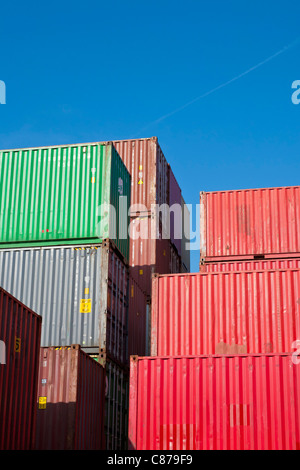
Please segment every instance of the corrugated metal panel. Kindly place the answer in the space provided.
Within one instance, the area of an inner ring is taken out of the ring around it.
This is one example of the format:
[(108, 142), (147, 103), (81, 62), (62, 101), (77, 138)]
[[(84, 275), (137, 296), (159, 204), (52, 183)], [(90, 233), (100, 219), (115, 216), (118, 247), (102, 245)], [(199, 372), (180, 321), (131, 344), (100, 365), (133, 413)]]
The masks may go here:
[(73, 345), (69, 347), (61, 347), (41, 348), (40, 357), (39, 382), (37, 400), (37, 421), (36, 450), (105, 450), (104, 424), (105, 404), (105, 368), (91, 358), (81, 350), (79, 345)]
[(190, 239), (190, 212), (182, 196), (181, 200), (182, 214), (182, 229), (181, 252), (181, 256), (182, 272), (190, 272), (190, 251), (189, 247)]
[(132, 358), (130, 376), (129, 437), (129, 448), (141, 450), (300, 450), (300, 367), (292, 362), (290, 355), (232, 355), (234, 356)]
[[(168, 204), (168, 166), (167, 162), (156, 137), (149, 138), (128, 140), (117, 140), (113, 141), (114, 146), (121, 157), (131, 176), (131, 206), (136, 205), (143, 205), (150, 212), (152, 204)], [(138, 207), (132, 207), (131, 211), (134, 216), (138, 211)]]
[(129, 386), (129, 370), (121, 367), (112, 361), (108, 360), (106, 364), (107, 387), (105, 415), (105, 425), (106, 447), (107, 450), (127, 450), (128, 444), (128, 432)]
[(130, 275), (129, 280), (129, 308), (128, 317), (129, 317), (128, 324), (128, 356), (133, 355), (147, 355), (147, 346), (148, 316), (148, 297), (144, 291), (140, 287), (134, 279)]
[(104, 363), (106, 354), (122, 363), (127, 363), (127, 344), (128, 298), (127, 294), (128, 284), (128, 269), (111, 244), (105, 243), (101, 245), (65, 247), (50, 247), (39, 249), (0, 250), (0, 283), (16, 297), (43, 317), (42, 335), (41, 346), (46, 347), (60, 345), (80, 344), (84, 348), (96, 348), (98, 353), (100, 347)]
[[(128, 261), (129, 255), (129, 242), (127, 234), (120, 231), (119, 216), (122, 216), (121, 224), (127, 228), (129, 223), (128, 212), (130, 201), (130, 175), (112, 144), (102, 145), (95, 143), (3, 151), (0, 152), (0, 195), (2, 195), (0, 206), (0, 244), (4, 247), (26, 246), (30, 245), (35, 246), (98, 243), (108, 238), (112, 239)], [(116, 210), (116, 222), (107, 208), (110, 203)], [(126, 210), (121, 206), (127, 196)]]
[(170, 166), (169, 167), (169, 195), (170, 217), (170, 238), (171, 242), (176, 248), (179, 255), (181, 256), (182, 234), (182, 212), (181, 190), (179, 185)]
[(287, 187), (226, 191), (201, 193), (200, 197), (201, 215), (200, 221), (201, 253), (201, 258), (212, 261), (218, 261), (223, 259), (230, 260), (237, 258), (252, 259), (256, 256), (267, 257), (291, 257), (300, 253), (300, 186)]
[(33, 450), (36, 428), (36, 399), (38, 379), (40, 341), (41, 337), (41, 328), (42, 318), (18, 301), (10, 294), (0, 287), (0, 389), (1, 393), (0, 406), (0, 450)]
[(153, 279), (152, 298), (151, 356), (188, 355), (239, 353), (277, 353), (290, 352), (294, 341), (300, 338), (300, 269), (284, 270), (182, 274), (178, 275), (160, 276)]
[(296, 268), (300, 269), (300, 258), (293, 258), (291, 259), (280, 259), (268, 260), (246, 261), (233, 261), (214, 263), (208, 263), (200, 264), (200, 272), (218, 272), (239, 271), (262, 270), (287, 269)]
[(141, 288), (147, 295), (151, 296), (151, 281), (153, 273), (165, 274), (170, 273), (170, 240), (163, 237), (162, 224), (156, 215), (152, 214), (151, 216), (140, 216), (131, 218), (130, 227), (130, 273), (134, 280), (139, 284)]

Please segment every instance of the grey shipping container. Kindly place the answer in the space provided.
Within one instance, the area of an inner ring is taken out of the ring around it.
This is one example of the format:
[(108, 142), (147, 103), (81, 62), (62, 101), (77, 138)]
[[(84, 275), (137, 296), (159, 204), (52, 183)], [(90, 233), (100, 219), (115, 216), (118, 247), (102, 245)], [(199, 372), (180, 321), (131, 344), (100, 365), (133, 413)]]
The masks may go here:
[(0, 285), (14, 295), (17, 299), (42, 316), (42, 328), (41, 347), (47, 347), (61, 345), (80, 344), (83, 350), (89, 353), (100, 353), (102, 365), (108, 356), (122, 364), (126, 364), (128, 360), (127, 354), (128, 302), (128, 270), (115, 247), (109, 241), (99, 245), (86, 246), (60, 247), (26, 248), (10, 250), (0, 250)]

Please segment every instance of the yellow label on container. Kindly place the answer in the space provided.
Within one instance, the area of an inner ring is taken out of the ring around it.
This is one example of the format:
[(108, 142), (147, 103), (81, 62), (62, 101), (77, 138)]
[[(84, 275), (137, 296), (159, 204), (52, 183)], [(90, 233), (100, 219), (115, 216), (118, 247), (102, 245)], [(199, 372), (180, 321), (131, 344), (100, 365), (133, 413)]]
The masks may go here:
[(140, 276), (141, 275), (143, 275), (143, 270), (141, 268), (139, 271)]
[(134, 287), (132, 284), (131, 289), (131, 296), (133, 299), (134, 295)]
[(20, 353), (21, 349), (21, 338), (15, 337), (15, 351), (16, 353)]
[(85, 294), (88, 295), (89, 293), (89, 288), (85, 288)]
[(80, 302), (80, 313), (91, 313), (91, 299), (81, 299)]
[(91, 183), (95, 183), (95, 177), (92, 177), (91, 179)]
[(46, 407), (47, 397), (39, 397), (38, 406), (39, 409), (45, 409)]

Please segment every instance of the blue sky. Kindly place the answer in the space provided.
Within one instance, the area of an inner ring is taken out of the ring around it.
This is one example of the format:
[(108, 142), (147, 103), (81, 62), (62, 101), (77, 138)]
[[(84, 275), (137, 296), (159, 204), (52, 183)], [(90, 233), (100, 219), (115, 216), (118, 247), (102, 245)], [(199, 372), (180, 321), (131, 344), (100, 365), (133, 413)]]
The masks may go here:
[[(0, 79), (6, 82), (6, 105), (0, 105), (0, 149), (7, 148), (157, 136), (180, 184), (186, 202), (195, 205), (199, 203), (199, 191), (295, 185), (299, 185), (300, 165), (300, 106), (292, 103), (292, 82), (300, 79), (300, 42), (247, 74), (164, 119), (159, 119), (266, 60), (300, 37), (300, 1), (213, 1), (105, 1), (66, 2), (54, 0), (50, 3), (12, 1), (1, 4), (0, 19), (1, 60), (0, 65)], [(199, 252), (192, 252), (192, 271), (198, 271)]]

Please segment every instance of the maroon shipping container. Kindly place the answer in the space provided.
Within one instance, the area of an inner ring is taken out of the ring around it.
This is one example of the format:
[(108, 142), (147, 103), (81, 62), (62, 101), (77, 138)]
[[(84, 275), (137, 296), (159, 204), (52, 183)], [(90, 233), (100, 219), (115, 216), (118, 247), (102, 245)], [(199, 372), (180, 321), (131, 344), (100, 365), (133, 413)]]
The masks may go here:
[(148, 354), (148, 327), (150, 319), (150, 299), (135, 280), (130, 275), (129, 280), (129, 295), (128, 324), (129, 322), (128, 331), (128, 355), (139, 355), (143, 356)]
[(105, 368), (82, 350), (78, 344), (70, 347), (58, 347), (40, 348), (40, 363), (37, 406), (37, 417), (36, 450), (105, 450), (104, 420), (105, 412)]
[(206, 263), (200, 264), (200, 272), (218, 272), (239, 271), (262, 270), (287, 269), (295, 268), (300, 269), (300, 258), (292, 258), (290, 259), (281, 259), (249, 261), (231, 261), (215, 263)]
[(156, 216), (139, 216), (131, 218), (130, 227), (130, 273), (132, 277), (139, 285), (144, 292), (151, 297), (151, 281), (153, 273), (166, 274), (170, 273), (170, 240), (164, 238), (161, 221), (158, 221)]
[(293, 362), (291, 355), (223, 355), (225, 356), (155, 357), (131, 358), (129, 416), (129, 449), (142, 450), (300, 450), (300, 366)]
[(169, 167), (169, 195), (170, 217), (170, 241), (175, 247), (180, 257), (181, 256), (182, 238), (182, 230), (183, 226), (182, 221), (183, 214), (182, 213), (182, 201), (181, 190), (179, 185), (176, 179), (170, 166)]
[(34, 446), (36, 423), (36, 403), (39, 363), (39, 351), (40, 347), (42, 318), (24, 305), (0, 287), (0, 391), (1, 395), (0, 402), (0, 450), (32, 450)]
[(170, 244), (170, 269), (169, 273), (171, 274), (176, 273), (180, 273), (182, 267), (181, 258), (176, 248), (173, 244)]
[[(131, 176), (131, 206), (138, 205), (143, 205), (147, 211), (151, 211), (151, 204), (168, 204), (168, 164), (159, 144), (156, 136), (149, 138), (128, 140), (116, 140), (112, 142), (124, 163)], [(137, 213), (142, 211), (136, 207), (131, 208), (132, 215), (136, 215)]]
[(153, 287), (151, 325), (151, 356), (157, 356), (251, 353), (284, 353), (292, 351), (292, 343), (300, 338), (300, 269), (290, 269), (288, 270), (275, 270), (208, 273), (196, 273), (158, 276), (153, 279)]
[(200, 234), (201, 244), (200, 249), (201, 259), (205, 261), (230, 261), (241, 259), (291, 258), (300, 256), (300, 186), (286, 187), (241, 190), (200, 193)]

